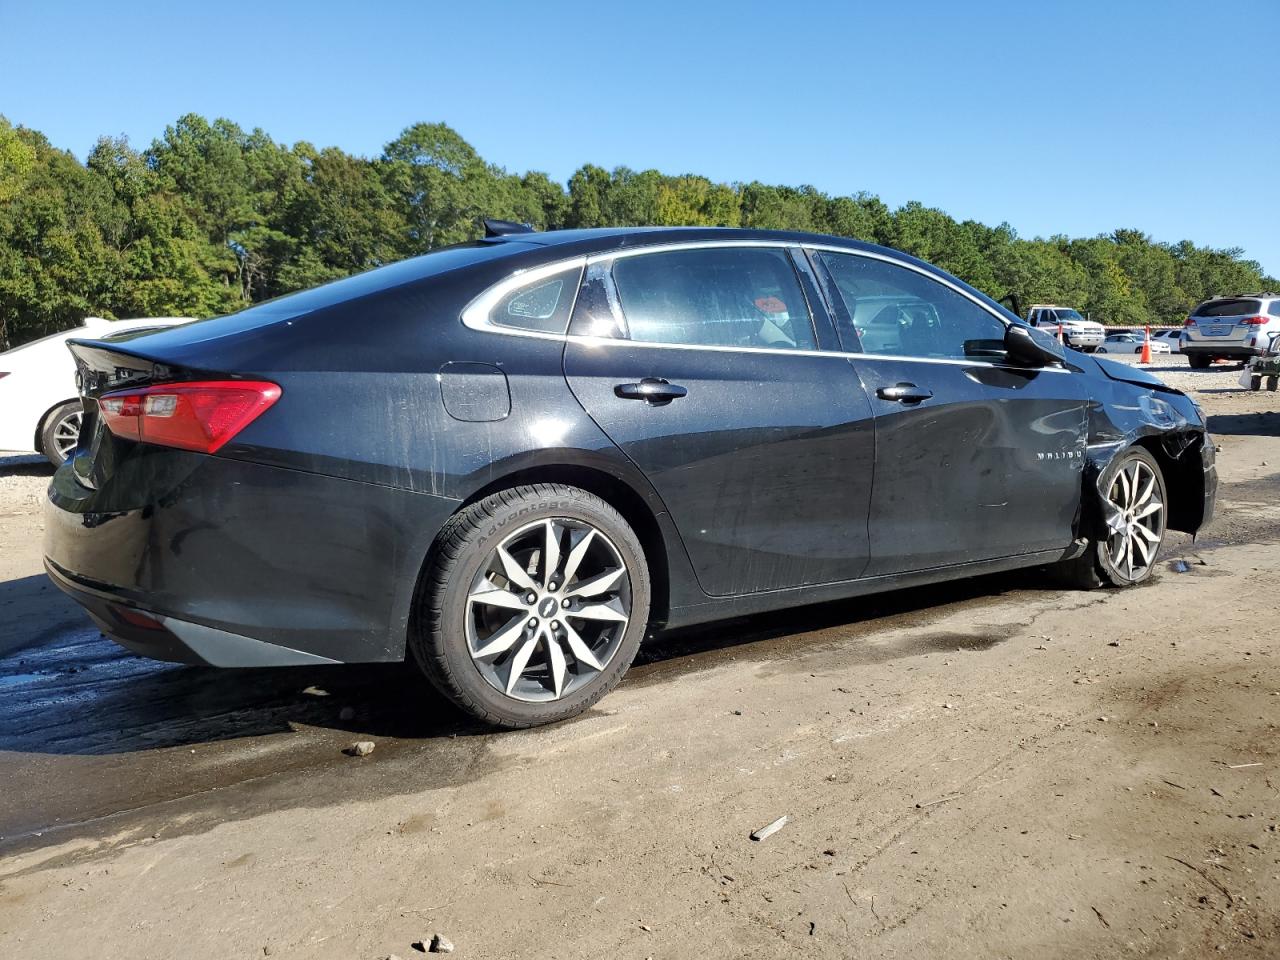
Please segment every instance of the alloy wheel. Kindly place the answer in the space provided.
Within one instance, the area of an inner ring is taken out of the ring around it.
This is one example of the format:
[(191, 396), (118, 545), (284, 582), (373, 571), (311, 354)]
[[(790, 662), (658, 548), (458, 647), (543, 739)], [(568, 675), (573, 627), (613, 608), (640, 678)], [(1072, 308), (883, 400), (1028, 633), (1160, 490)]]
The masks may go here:
[(61, 418), (55, 425), (52, 435), (55, 448), (63, 460), (69, 459), (76, 447), (81, 427), (82, 413), (78, 411)]
[(1161, 499), (1160, 485), (1151, 467), (1141, 460), (1135, 459), (1122, 466), (1113, 479), (1108, 494), (1109, 503), (1112, 508), (1109, 524), (1110, 532), (1107, 543), (1108, 557), (1115, 570), (1132, 581), (1140, 580), (1153, 564), (1164, 534), (1165, 522), (1165, 506)]
[(466, 628), (468, 649), (479, 672), (490, 685), (507, 696), (529, 702), (557, 701), (586, 685), (605, 670), (621, 644), (631, 616), (631, 579), (618, 549), (604, 533), (584, 520), (554, 518), (529, 524), (509, 535), (493, 550), (473, 580), (467, 597)]

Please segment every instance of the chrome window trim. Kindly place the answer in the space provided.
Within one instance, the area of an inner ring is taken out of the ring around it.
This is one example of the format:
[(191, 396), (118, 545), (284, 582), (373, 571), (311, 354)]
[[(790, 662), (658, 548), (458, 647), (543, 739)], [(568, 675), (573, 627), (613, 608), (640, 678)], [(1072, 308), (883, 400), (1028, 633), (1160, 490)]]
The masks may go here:
[(569, 334), (562, 338), (566, 342), (588, 347), (634, 347), (648, 349), (683, 350), (772, 355), (792, 357), (807, 357), (934, 364), (974, 367), (1000, 368), (1033, 372), (1072, 373), (1064, 367), (1025, 367), (979, 359), (936, 358), (822, 350), (719, 346), (649, 342), (607, 337), (595, 337)]
[[(491, 312), (502, 299), (521, 287), (572, 269), (584, 270), (587, 262), (585, 255), (531, 268), (522, 269), (486, 289), (469, 303), (461, 312), (462, 324), (472, 330), (522, 337), (563, 341), (567, 334), (569, 319), (566, 319), (565, 331), (558, 333), (530, 330), (493, 323), (490, 319)], [(581, 282), (580, 275), (578, 288), (573, 291), (573, 299), (566, 317), (571, 318)]]
[(603, 253), (589, 255), (587, 259), (589, 264), (649, 254), (701, 249), (738, 248), (800, 249), (805, 245), (795, 241), (769, 240), (737, 239), (733, 240), (712, 240), (684, 241), (654, 244), (620, 249)]
[(586, 346), (628, 346), (646, 349), (670, 349), (788, 356), (831, 357), (850, 360), (890, 361), (994, 368), (1070, 374), (1070, 370), (1063, 366), (1027, 367), (976, 359), (938, 358), (842, 351), (679, 344), (576, 335), (551, 333), (508, 327), (490, 322), (489, 314), (499, 301), (518, 287), (575, 267), (584, 270), (592, 264), (653, 253), (725, 247), (786, 249), (823, 251), (870, 258), (913, 271), (958, 293), (983, 310), (1007, 328), (1012, 323), (971, 293), (932, 272), (889, 255), (830, 244), (790, 241), (741, 239), (737, 240), (703, 240), (653, 244), (595, 254), (583, 255), (519, 271), (493, 285), (471, 301), (462, 313), (462, 323), (471, 330), (504, 335), (558, 341)]

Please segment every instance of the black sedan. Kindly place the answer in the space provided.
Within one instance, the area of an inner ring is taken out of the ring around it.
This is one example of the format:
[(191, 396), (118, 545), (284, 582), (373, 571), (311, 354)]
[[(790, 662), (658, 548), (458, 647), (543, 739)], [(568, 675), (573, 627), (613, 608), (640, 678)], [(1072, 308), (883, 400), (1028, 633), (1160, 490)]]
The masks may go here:
[(1014, 568), (1044, 565), (1076, 587), (1136, 584), (1151, 574), (1166, 528), (1194, 532), (1211, 517), (1216, 483), (1213, 445), (1191, 399), (1141, 371), (1066, 350), (963, 282), (901, 253), (839, 238), (728, 229), (627, 229), (541, 233), (490, 223), (490, 236), (221, 317), (118, 342), (74, 341), (85, 410), (79, 446), (50, 484), (46, 530), (47, 571), (114, 639), (149, 657), (225, 666), (414, 660), (440, 691), (480, 718), (513, 728), (558, 720), (582, 711), (617, 684), (649, 630)]

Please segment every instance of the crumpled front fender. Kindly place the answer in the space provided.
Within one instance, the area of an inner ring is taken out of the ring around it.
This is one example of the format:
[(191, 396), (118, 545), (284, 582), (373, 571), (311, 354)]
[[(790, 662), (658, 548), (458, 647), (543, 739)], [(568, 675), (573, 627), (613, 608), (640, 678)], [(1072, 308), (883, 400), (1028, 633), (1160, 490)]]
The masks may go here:
[(1214, 448), (1199, 407), (1185, 394), (1165, 388), (1148, 389), (1135, 383), (1110, 380), (1090, 405), (1085, 467), (1085, 489), (1097, 493), (1083, 501), (1078, 533), (1097, 540), (1122, 527), (1121, 513), (1110, 503), (1105, 485), (1108, 470), (1118, 457), (1134, 446), (1141, 446), (1155, 457), (1165, 478), (1168, 503), (1167, 527), (1195, 534), (1212, 517), (1217, 484)]

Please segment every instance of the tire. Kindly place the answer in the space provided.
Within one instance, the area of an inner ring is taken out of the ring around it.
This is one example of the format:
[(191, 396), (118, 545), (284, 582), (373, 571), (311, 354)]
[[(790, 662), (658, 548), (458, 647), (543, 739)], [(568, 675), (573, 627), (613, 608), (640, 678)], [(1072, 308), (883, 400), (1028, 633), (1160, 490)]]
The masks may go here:
[[(1149, 530), (1149, 536), (1138, 533), (1111, 533), (1102, 539), (1088, 538), (1085, 550), (1076, 558), (1057, 564), (1053, 571), (1064, 585), (1078, 589), (1092, 589), (1102, 586), (1133, 586), (1146, 580), (1154, 569), (1166, 531), (1167, 505), (1167, 490), (1161, 469), (1152, 455), (1142, 447), (1131, 447), (1112, 462), (1104, 472), (1096, 488), (1086, 489), (1086, 495), (1093, 494), (1095, 511), (1086, 510), (1084, 515), (1097, 517), (1096, 525), (1103, 529), (1112, 511), (1097, 490), (1108, 490), (1108, 499), (1126, 496), (1121, 474), (1130, 479), (1136, 473), (1139, 481), (1134, 496), (1141, 498), (1135, 509), (1135, 514), (1158, 501), (1159, 509), (1134, 522)], [(1141, 567), (1129, 568), (1126, 554), (1122, 549), (1118, 560), (1115, 554), (1121, 540), (1140, 538), (1150, 552), (1144, 557), (1139, 546), (1133, 549)], [(1154, 482), (1146, 498), (1142, 498), (1149, 480)]]
[(83, 410), (79, 400), (59, 405), (47, 414), (42, 424), (40, 435), (40, 452), (56, 467), (63, 465), (76, 444)]
[(1210, 358), (1206, 355), (1198, 353), (1187, 353), (1189, 367), (1194, 370), (1203, 370), (1208, 368), (1211, 362)]
[[(632, 662), (647, 628), (651, 596), (650, 576), (643, 547), (623, 517), (601, 498), (573, 486), (535, 483), (498, 492), (459, 511), (440, 532), (422, 583), (408, 643), (412, 656), (435, 687), (466, 712), (487, 723), (505, 728), (523, 728), (559, 721), (583, 712), (616, 686)], [(546, 571), (546, 559), (554, 552), (559, 555), (553, 571)], [(604, 582), (607, 588), (591, 593), (577, 593)], [(570, 575), (568, 584), (556, 579)]]
[(1280, 379), (1274, 376), (1267, 378), (1267, 390), (1275, 393), (1280, 385)]
[(1250, 381), (1249, 389), (1256, 392), (1260, 390), (1262, 385), (1262, 377), (1255, 375), (1256, 376), (1251, 376)]

